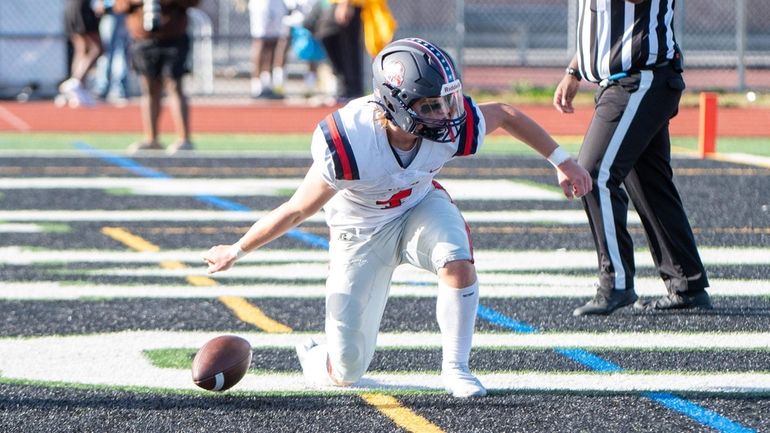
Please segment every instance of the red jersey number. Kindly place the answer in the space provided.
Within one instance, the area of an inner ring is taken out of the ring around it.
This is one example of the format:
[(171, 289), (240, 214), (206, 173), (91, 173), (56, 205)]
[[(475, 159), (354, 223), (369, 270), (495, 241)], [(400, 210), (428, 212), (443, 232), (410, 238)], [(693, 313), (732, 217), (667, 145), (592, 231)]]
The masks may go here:
[(402, 205), (402, 200), (411, 195), (413, 189), (409, 188), (409, 189), (402, 190), (396, 193), (387, 200), (381, 201), (376, 201), (376, 204), (381, 205), (386, 205), (381, 209), (388, 209), (397, 207)]

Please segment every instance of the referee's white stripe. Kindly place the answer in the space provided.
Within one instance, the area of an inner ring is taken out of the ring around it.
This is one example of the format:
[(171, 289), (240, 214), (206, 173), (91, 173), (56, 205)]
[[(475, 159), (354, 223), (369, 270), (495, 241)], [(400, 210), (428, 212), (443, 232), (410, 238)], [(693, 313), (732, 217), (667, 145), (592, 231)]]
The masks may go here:
[(633, 43), (635, 12), (636, 5), (625, 1), (624, 21), (625, 19), (624, 28), (625, 29), (621, 43), (621, 59), (623, 71), (629, 71), (632, 65)]
[(628, 133), (629, 128), (637, 113), (642, 100), (651, 86), (653, 74), (649, 71), (642, 71), (638, 90), (631, 95), (624, 111), (601, 161), (598, 175), (597, 184), (599, 191), (599, 205), (601, 209), (602, 224), (609, 257), (615, 273), (615, 288), (620, 289), (626, 288), (626, 276), (624, 264), (620, 254), (615, 224), (615, 214), (612, 207), (610, 190), (607, 185), (610, 178), (610, 170), (614, 163), (621, 144)]
[(648, 30), (648, 41), (649, 53), (647, 61), (646, 59), (646, 64), (656, 64), (659, 47), (659, 40), (657, 30), (658, 22), (657, 18), (659, 11), (660, 2), (655, 1), (650, 3), (649, 25)]

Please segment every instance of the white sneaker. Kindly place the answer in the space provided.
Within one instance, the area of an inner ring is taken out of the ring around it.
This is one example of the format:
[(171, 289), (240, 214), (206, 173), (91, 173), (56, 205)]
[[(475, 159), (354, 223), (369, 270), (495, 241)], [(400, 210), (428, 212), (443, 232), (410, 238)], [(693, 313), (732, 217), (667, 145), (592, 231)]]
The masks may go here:
[(182, 152), (189, 152), (194, 150), (194, 145), (189, 141), (178, 141), (169, 146), (166, 151), (167, 155), (174, 155), (181, 151)]
[(458, 398), (479, 397), (486, 396), (487, 392), (485, 388), (475, 376), (471, 373), (467, 364), (451, 363), (442, 368), (441, 377), (446, 391)]
[(74, 78), (70, 78), (60, 84), (59, 89), (60, 93), (66, 98), (66, 102), (71, 108), (84, 107), (90, 107), (95, 105), (95, 101), (93, 97), (87, 89), (85, 89), (80, 81)]
[(304, 342), (300, 343), (295, 346), (296, 351), (303, 373), (306, 382), (309, 386), (322, 387), (333, 385), (328, 373), (327, 364), (327, 360), (328, 356), (324, 346), (321, 346), (310, 337)]

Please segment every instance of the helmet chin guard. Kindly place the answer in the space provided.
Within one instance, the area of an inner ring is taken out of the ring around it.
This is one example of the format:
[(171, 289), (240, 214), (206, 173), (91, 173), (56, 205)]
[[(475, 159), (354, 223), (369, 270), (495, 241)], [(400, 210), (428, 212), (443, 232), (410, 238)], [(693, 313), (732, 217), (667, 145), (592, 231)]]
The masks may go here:
[(404, 131), (437, 142), (450, 142), (455, 140), (466, 118), (460, 78), (449, 55), (434, 44), (418, 38), (408, 38), (395, 41), (385, 47), (375, 58), (373, 66), (373, 83), (375, 102), (382, 107), (387, 118)]

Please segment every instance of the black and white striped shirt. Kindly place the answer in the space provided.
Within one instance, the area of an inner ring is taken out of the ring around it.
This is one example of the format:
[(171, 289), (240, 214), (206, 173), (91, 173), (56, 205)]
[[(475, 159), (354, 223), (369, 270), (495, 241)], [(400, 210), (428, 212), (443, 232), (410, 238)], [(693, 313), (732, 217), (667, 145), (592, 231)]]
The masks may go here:
[(673, 59), (676, 45), (673, 28), (673, 20), (675, 0), (647, 0), (637, 5), (623, 0), (579, 0), (579, 19), (577, 29), (577, 51), (578, 67), (583, 77), (593, 82), (598, 82), (616, 73), (642, 69)]

